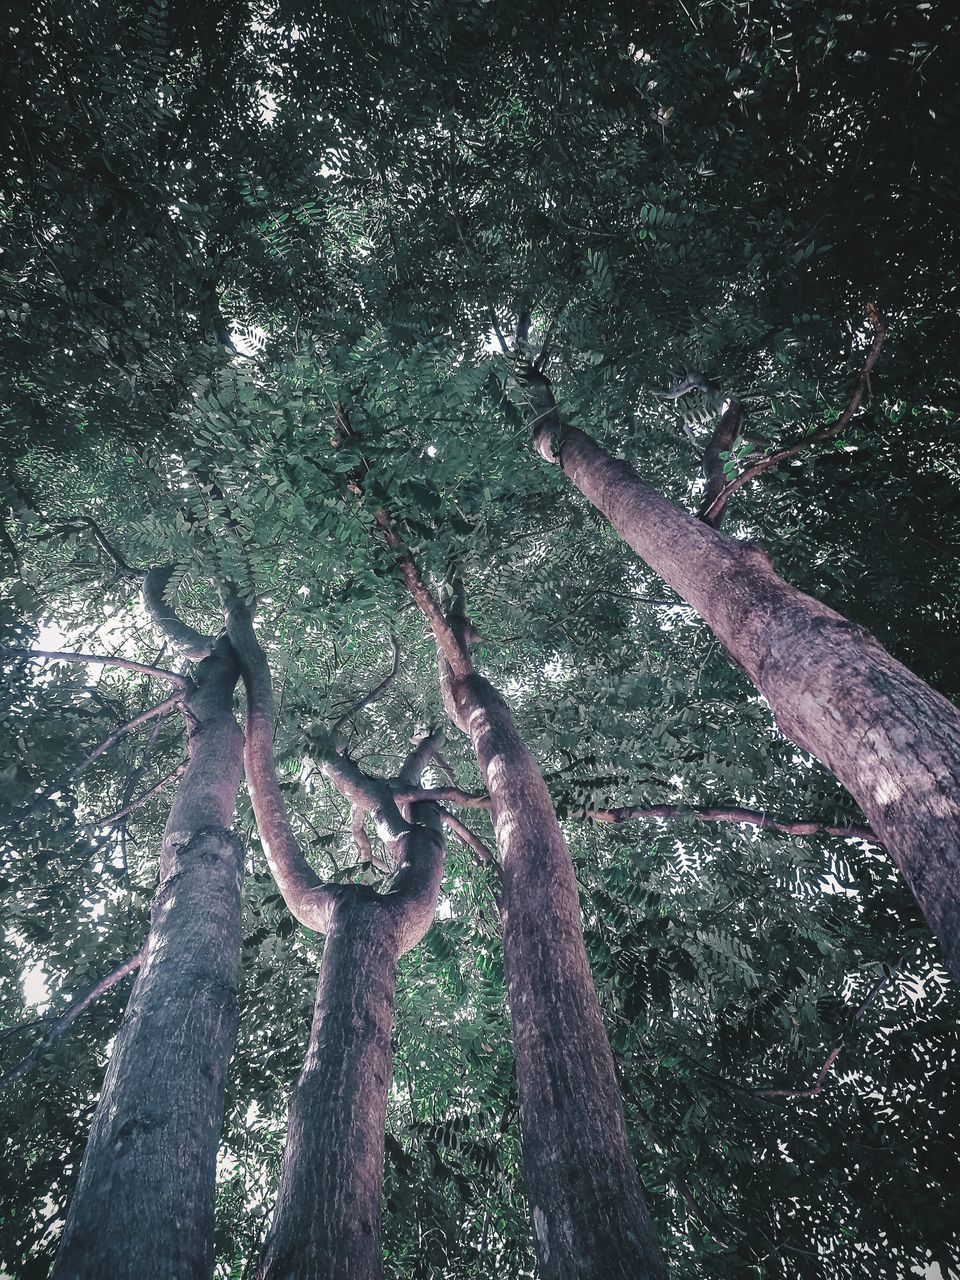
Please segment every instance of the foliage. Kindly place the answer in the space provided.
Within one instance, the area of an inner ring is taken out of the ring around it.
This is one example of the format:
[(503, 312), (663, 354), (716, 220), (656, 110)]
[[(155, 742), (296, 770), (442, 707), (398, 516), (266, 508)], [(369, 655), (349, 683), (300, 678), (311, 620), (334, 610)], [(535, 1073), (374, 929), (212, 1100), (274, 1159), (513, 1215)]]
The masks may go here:
[[(893, 324), (867, 405), (836, 448), (808, 455), (735, 496), (729, 529), (762, 540), (790, 580), (868, 627), (927, 681), (958, 696), (949, 638), (958, 618), (955, 300), (944, 264), (956, 256), (958, 173), (943, 138), (957, 118), (950, 20), (940, 7), (864, 0), (838, 11), (798, 0), (684, 6), (447, 4), (190, 6), (133, 0), (122, 5), (22, 6), (11, 23), (3, 223), (3, 642), (169, 661), (112, 546), (133, 567), (171, 561), (193, 622), (216, 630), (218, 579), (255, 591), (279, 697), (277, 747), (294, 822), (318, 868), (341, 879), (377, 874), (357, 861), (345, 806), (310, 765), (310, 741), (387, 671), (391, 632), (403, 653), (398, 679), (348, 722), (350, 747), (373, 772), (391, 772), (417, 721), (442, 722), (432, 649), (370, 527), (381, 502), (438, 585), (454, 562), (465, 575), (483, 671), (506, 693), (564, 819), (580, 882), (587, 939), (642, 1173), (672, 1268), (718, 1277), (875, 1276), (956, 1257), (957, 1002), (911, 900), (882, 853), (856, 844), (693, 824), (597, 827), (572, 816), (588, 805), (716, 802), (856, 822), (838, 784), (776, 732), (767, 709), (698, 622), (530, 452), (519, 392), (497, 334), (543, 346), (565, 421), (585, 425), (676, 500), (695, 508), (699, 452), (727, 394), (737, 394), (763, 443), (790, 439), (842, 410), (864, 346), (863, 307), (873, 301)], [(183, 757), (177, 718), (144, 727), (71, 777), (93, 746), (163, 694), (150, 681), (115, 671), (12, 661), (0, 709), (0, 782), (9, 819), (3, 839), (5, 1027), (36, 1016), (19, 995), (24, 974), (40, 964), (56, 1010), (138, 946), (146, 930), (168, 787), (109, 829), (97, 823), (167, 775)], [(451, 839), (439, 921), (401, 969), (385, 1192), (388, 1275), (459, 1277), (532, 1274), (495, 903), (488, 873)], [(250, 812), (237, 819), (248, 846), (243, 1015), (220, 1165), (218, 1275), (242, 1276), (261, 1239), (279, 1169), (286, 1099), (306, 1042), (319, 942), (293, 925), (267, 877)], [(0, 1266), (21, 1277), (45, 1275), (124, 997), (115, 990), (9, 1094)], [(817, 1097), (761, 1099), (757, 1089), (810, 1089), (832, 1048), (843, 1043), (833, 1072)], [(480, 787), (467, 744), (452, 734), (445, 755), (464, 788)], [(689, 367), (720, 388), (663, 397)], [(25, 1026), (0, 1044), (12, 1066), (39, 1033)], [(355, 436), (334, 436), (334, 403), (345, 404)], [(890, 979), (858, 1020), (853, 1011), (884, 974)], [(492, 846), (485, 814), (461, 815)]]

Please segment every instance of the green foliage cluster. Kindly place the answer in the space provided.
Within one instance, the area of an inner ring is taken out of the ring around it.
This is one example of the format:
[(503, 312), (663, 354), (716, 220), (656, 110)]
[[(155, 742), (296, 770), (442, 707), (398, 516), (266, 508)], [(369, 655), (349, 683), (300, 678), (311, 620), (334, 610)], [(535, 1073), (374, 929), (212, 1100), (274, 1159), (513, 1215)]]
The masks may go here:
[[(695, 823), (589, 824), (582, 808), (666, 803), (732, 805), (837, 823), (859, 820), (837, 783), (778, 733), (765, 706), (701, 624), (533, 454), (509, 347), (546, 348), (562, 416), (625, 455), (654, 485), (694, 510), (702, 448), (727, 396), (740, 397), (759, 450), (837, 418), (865, 347), (864, 305), (875, 302), (892, 327), (867, 403), (837, 446), (815, 451), (736, 494), (729, 531), (762, 541), (788, 579), (869, 628), (921, 677), (956, 698), (958, 481), (955, 260), (960, 183), (947, 141), (958, 120), (954, 23), (944, 5), (868, 0), (830, 9), (807, 0), (513, 6), (502, 0), (306, 6), (283, 0), (192, 7), (181, 0), (14, 4), (8, 43), (0, 244), (3, 644), (122, 654), (169, 665), (126, 567), (174, 562), (172, 589), (201, 630), (219, 627), (215, 582), (229, 579), (259, 598), (258, 624), (278, 687), (277, 751), (292, 819), (313, 863), (331, 879), (377, 878), (352, 847), (348, 807), (311, 766), (311, 742), (385, 674), (393, 633), (403, 656), (398, 678), (345, 726), (351, 752), (372, 772), (392, 773), (416, 724), (443, 722), (431, 644), (370, 527), (381, 503), (433, 582), (459, 567), (479, 633), (478, 664), (505, 694), (544, 771), (574, 854), (590, 953), (645, 1185), (674, 1275), (867, 1278), (957, 1261), (958, 1004), (915, 906), (883, 853), (857, 843)], [(178, 719), (151, 722), (76, 773), (96, 744), (165, 694), (129, 672), (14, 660), (0, 700), (3, 1063), (12, 1068), (43, 1032), (22, 997), (24, 974), (40, 965), (55, 1013), (137, 947), (146, 931), (169, 786), (111, 826), (100, 822), (168, 775), (184, 755)], [(490, 875), (451, 837), (438, 922), (401, 967), (385, 1185), (385, 1260), (390, 1277), (532, 1276), (497, 914)], [(242, 1026), (233, 1066), (219, 1187), (218, 1277), (249, 1275), (278, 1179), (287, 1095), (303, 1058), (320, 942), (292, 923), (267, 876), (252, 816), (242, 799), (238, 825), (248, 847)], [(25, 1280), (46, 1275), (127, 986), (104, 996), (9, 1094), (0, 1177), (0, 1269)], [(462, 787), (480, 789), (468, 745), (451, 732), (445, 756)], [(762, 1090), (809, 1091), (836, 1046), (842, 1051), (816, 1096), (761, 1097)], [(664, 397), (690, 368), (716, 388)], [(486, 814), (461, 815), (493, 847)], [(338, 401), (355, 435), (333, 435)]]

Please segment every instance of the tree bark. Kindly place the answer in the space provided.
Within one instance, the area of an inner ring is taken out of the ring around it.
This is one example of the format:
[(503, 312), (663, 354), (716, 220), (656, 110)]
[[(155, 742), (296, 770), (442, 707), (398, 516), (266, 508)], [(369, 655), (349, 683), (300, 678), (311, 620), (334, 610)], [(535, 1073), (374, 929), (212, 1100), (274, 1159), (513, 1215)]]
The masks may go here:
[[(390, 784), (368, 777), (346, 756), (331, 751), (323, 770), (358, 809), (374, 812), (389, 843), (397, 870), (390, 887), (383, 894), (367, 886), (325, 884), (307, 863), (290, 824), (278, 783), (273, 752), (273, 701), (269, 665), (255, 634), (251, 610), (235, 597), (229, 597), (226, 610), (228, 634), (241, 663), (247, 695), (245, 767), (251, 799), (271, 872), (289, 910), (302, 923), (326, 934), (310, 1038), (304, 1066), (291, 1100), (283, 1168), (274, 1215), (256, 1270), (259, 1280), (378, 1280), (382, 1275), (380, 1227), (386, 1109), (392, 1058), (391, 1042), (397, 960), (423, 938), (433, 921), (443, 870), (443, 841), (438, 807), (431, 800), (412, 803), (409, 822), (399, 813)], [(412, 750), (396, 782), (415, 788), (434, 744), (431, 737)]]
[(310, 1039), (304, 1066), (291, 1101), (283, 1170), (274, 1216), (257, 1274), (267, 1280), (371, 1280), (382, 1275), (380, 1228), (386, 1106), (392, 1059), (391, 1048), (398, 938), (397, 920), (381, 906), (375, 891), (361, 886), (345, 886), (335, 905), (325, 941)]
[(658, 1280), (665, 1275), (629, 1143), (615, 1071), (584, 946), (577, 887), (572, 862), (538, 765), (520, 737), (508, 707), (490, 682), (476, 672), (465, 639), (471, 624), (460, 612), (446, 619), (383, 511), (375, 518), (389, 545), (400, 552), (398, 566), (414, 601), (432, 626), (438, 654), (441, 692), (449, 717), (471, 740), (488, 791), (492, 820), (502, 861), (500, 904), (506, 977), (516, 1056), (525, 1179), (541, 1280)]
[(391, 1070), (396, 965), (399, 957), (419, 942), (433, 921), (443, 866), (442, 836), (435, 804), (422, 802), (413, 806), (412, 827), (397, 841), (401, 864), (392, 888), (382, 895), (366, 885), (329, 886), (330, 908), (311, 1033), (305, 1063), (291, 1101), (283, 1170), (274, 1215), (256, 1274), (263, 1280), (379, 1280), (383, 1273), (380, 1241), (381, 1199), (387, 1095)]
[(190, 759), (165, 829), (159, 887), (154, 899), (146, 955), (112, 1053), (51, 1280), (197, 1280), (212, 1273), (216, 1155), (223, 1115), (227, 1067), (236, 1034), (243, 856), (240, 843), (230, 829), (242, 771), (242, 734), (232, 712), (232, 696), (239, 672), (229, 645), (224, 641), (199, 665), (185, 697)]
[(446, 682), (458, 722), (467, 729), (489, 791), (493, 824), (502, 861), (501, 911), (506, 976), (516, 1055), (525, 1179), (542, 1280), (653, 1280), (664, 1275), (629, 1142), (613, 1063), (584, 946), (577, 887), (572, 863), (538, 765), (520, 737), (507, 706), (487, 680), (475, 673), (463, 679), (447, 674)]
[(704, 618), (709, 627), (767, 700), (782, 733), (823, 762), (855, 798), (906, 879), (941, 946), (948, 970), (960, 982), (960, 712), (898, 662), (865, 630), (782, 580), (759, 545), (734, 540), (693, 518), (646, 485), (626, 463), (612, 457), (582, 430), (561, 428), (547, 381), (535, 378), (530, 383), (536, 419), (534, 444), (543, 457), (559, 466), (581, 492), (608, 519), (631, 548)]

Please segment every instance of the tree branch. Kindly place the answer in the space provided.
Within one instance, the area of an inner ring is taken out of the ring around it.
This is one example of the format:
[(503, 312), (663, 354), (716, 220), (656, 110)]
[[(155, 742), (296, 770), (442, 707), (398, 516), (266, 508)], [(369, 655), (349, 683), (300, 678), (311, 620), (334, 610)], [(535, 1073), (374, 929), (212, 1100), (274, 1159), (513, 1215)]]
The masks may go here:
[(727, 808), (675, 805), (654, 805), (642, 807), (629, 807), (578, 811), (567, 816), (574, 818), (586, 818), (597, 823), (618, 823), (635, 820), (692, 818), (702, 822), (723, 822), (750, 825), (791, 835), (802, 836), (820, 834), (859, 839), (878, 846), (880, 842), (871, 828), (855, 826), (833, 826), (819, 819), (790, 819), (780, 818), (758, 811), (732, 807)]
[(84, 828), (92, 828), (113, 825), (147, 803), (151, 798), (177, 778), (185, 771), (188, 761), (184, 759), (164, 777), (122, 808), (112, 813), (83, 824)]
[[(801, 1090), (779, 1089), (755, 1089), (747, 1091), (754, 1097), (765, 1099), (806, 1099), (816, 1097), (822, 1092), (828, 1077), (843, 1047), (843, 1037), (830, 1052), (821, 1069), (814, 1085), (810, 1088)], [(874, 1002), (882, 991), (896, 975), (903, 961), (902, 956), (888, 973), (884, 975), (873, 984), (866, 997), (854, 1012), (851, 1022), (858, 1022), (863, 1014)]]
[(725, 485), (709, 507), (699, 515), (709, 525), (719, 513), (731, 495), (751, 479), (803, 452), (811, 446), (838, 435), (854, 416), (870, 386), (870, 374), (877, 361), (887, 333), (886, 325), (873, 304), (869, 304), (866, 311), (867, 318), (874, 332), (874, 338), (859, 375), (856, 388), (846, 409), (836, 421), (760, 459), (746, 468), (742, 473)]
[(97, 664), (131, 670), (167, 681), (182, 689), (186, 688), (188, 683), (187, 678), (182, 675), (128, 659), (100, 655), (8, 647), (2, 647), (0, 654), (31, 659)]
[(718, 528), (722, 518), (725, 502), (719, 502), (725, 486), (724, 453), (728, 456), (740, 431), (743, 415), (743, 407), (740, 401), (732, 399), (719, 421), (705, 449), (703, 459), (703, 469), (706, 480), (706, 487), (697, 517), (714, 528)]
[[(735, 807), (717, 807), (674, 805), (652, 805), (575, 811), (563, 816), (573, 820), (589, 820), (596, 823), (609, 824), (657, 819), (672, 820), (694, 819), (701, 822), (722, 822), (755, 826), (785, 834), (803, 836), (823, 834), (866, 841), (879, 847), (880, 843), (871, 828), (856, 826), (835, 826), (818, 819), (789, 819), (776, 817), (763, 812)], [(420, 799), (452, 804), (465, 808), (490, 809), (490, 799), (485, 793), (469, 793), (455, 787), (419, 789), (402, 788), (396, 792), (397, 801), (404, 803)]]
[(336, 897), (335, 889), (324, 883), (307, 863), (288, 818), (277, 778), (273, 742), (273, 696), (268, 662), (254, 631), (251, 609), (234, 594), (225, 601), (227, 633), (241, 667), (246, 691), (247, 709), (244, 759), (249, 792), (270, 870), (289, 910), (300, 923), (321, 932), (326, 932)]
[(56, 1039), (65, 1034), (87, 1008), (129, 973), (139, 968), (145, 956), (146, 948), (145, 943), (137, 953), (125, 960), (112, 971), (92, 985), (85, 994), (73, 1002), (64, 1013), (51, 1021), (43, 1038), (13, 1069), (0, 1078), (0, 1089), (8, 1087), (19, 1080), (35, 1067), (49, 1045)]
[(170, 640), (183, 656), (195, 661), (201, 660), (212, 652), (215, 640), (202, 634), (181, 619), (173, 606), (164, 599), (164, 592), (176, 566), (169, 564), (152, 568), (144, 575), (143, 596), (144, 604), (154, 623), (165, 637)]
[(398, 565), (405, 583), (415, 603), (430, 624), (437, 644), (457, 679), (468, 678), (474, 669), (467, 650), (451, 626), (433, 595), (425, 583), (409, 551), (405, 549), (385, 510), (381, 509), (376, 513), (375, 522), (390, 547), (399, 552)]
[(339, 716), (330, 729), (330, 737), (335, 741), (339, 731), (347, 721), (382, 695), (399, 672), (400, 662), (400, 651), (398, 642), (395, 635), (391, 634), (390, 639), (392, 650), (392, 663), (391, 670), (364, 696), (349, 706), (347, 710)]

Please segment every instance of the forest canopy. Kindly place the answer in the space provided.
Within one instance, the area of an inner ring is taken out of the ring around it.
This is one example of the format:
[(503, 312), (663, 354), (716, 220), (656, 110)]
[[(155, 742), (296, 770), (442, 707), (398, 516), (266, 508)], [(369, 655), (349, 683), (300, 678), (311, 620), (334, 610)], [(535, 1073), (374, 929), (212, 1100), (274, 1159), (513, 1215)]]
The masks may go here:
[[(197, 1207), (181, 1238), (158, 1208), (155, 1276), (289, 1277), (307, 1238), (336, 1274), (399, 1277), (866, 1277), (959, 1274), (960, 814), (958, 231), (960, 216), (956, 19), (946, 3), (672, 0), (668, 3), (347, 3), (15, 0), (3, 46), (0, 409), (0, 886), (2, 890), (0, 1276), (103, 1276), (103, 1240), (133, 1258), (143, 1171)], [(382, 1223), (356, 1245), (330, 1206), (354, 1176)], [(374, 1153), (359, 1174), (342, 1118), (368, 1108)], [(324, 1055), (324, 1027), (368, 1035)], [(329, 1179), (297, 1183), (297, 1158)]]

